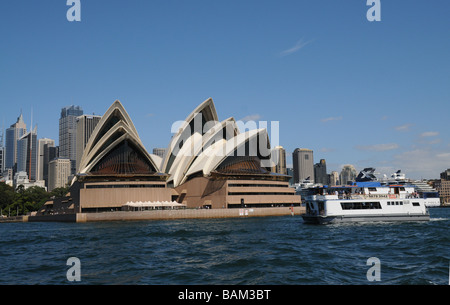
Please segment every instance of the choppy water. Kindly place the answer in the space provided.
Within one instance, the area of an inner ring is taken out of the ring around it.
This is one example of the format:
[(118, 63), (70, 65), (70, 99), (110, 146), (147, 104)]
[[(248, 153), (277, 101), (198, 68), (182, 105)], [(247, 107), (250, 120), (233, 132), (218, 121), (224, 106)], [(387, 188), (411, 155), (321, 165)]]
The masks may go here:
[(381, 284), (449, 284), (450, 244), (450, 208), (434, 208), (429, 210), (432, 218), (430, 222), (361, 224), (342, 224), (322, 226), (304, 224), (300, 216), (198, 220), (183, 220), (71, 224), (61, 223), (10, 223), (0, 224), (0, 284), (68, 284), (66, 274), (70, 267), (65, 264), (70, 256), (80, 258), (81, 284), (282, 284), (369, 284), (366, 274), (371, 266), (365, 265), (369, 257), (377, 257), (380, 261)]

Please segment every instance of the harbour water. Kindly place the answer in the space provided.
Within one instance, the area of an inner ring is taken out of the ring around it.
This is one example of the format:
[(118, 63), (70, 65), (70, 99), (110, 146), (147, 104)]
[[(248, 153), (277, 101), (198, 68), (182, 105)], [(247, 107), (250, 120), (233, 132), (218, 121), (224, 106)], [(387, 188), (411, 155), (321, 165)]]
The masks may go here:
[[(147, 284), (151, 285), (188, 284), (293, 285), (362, 284), (408, 285), (412, 284), (449, 285), (450, 243), (450, 208), (431, 208), (431, 222), (343, 224), (321, 226), (304, 224), (300, 216), (287, 216), (217, 219), (192, 219), (161, 221), (83, 223), (0, 223), (0, 284)], [(80, 282), (69, 282), (66, 275), (71, 266), (66, 264), (69, 257), (77, 257), (80, 262)], [(380, 260), (379, 282), (368, 282), (367, 273), (371, 266), (366, 263), (371, 256)]]

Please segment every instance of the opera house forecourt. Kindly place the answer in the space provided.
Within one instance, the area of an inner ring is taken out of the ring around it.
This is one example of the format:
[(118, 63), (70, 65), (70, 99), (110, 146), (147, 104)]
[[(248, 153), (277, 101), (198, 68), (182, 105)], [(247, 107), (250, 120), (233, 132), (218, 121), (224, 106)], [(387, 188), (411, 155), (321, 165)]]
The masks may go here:
[(84, 150), (77, 173), (73, 179), (68, 193), (65, 197), (52, 200), (45, 203), (35, 216), (30, 216), (28, 221), (84, 221), (216, 217), (287, 215), (294, 212), (298, 214), (301, 209), (301, 199), (289, 185), (290, 176), (270, 172), (273, 163), (268, 133), (265, 128), (240, 131), (236, 122), (232, 117), (220, 122), (211, 97), (202, 103), (179, 125), (168, 146), (164, 158), (147, 152), (130, 117), (120, 102), (116, 100), (105, 113), (95, 128)]

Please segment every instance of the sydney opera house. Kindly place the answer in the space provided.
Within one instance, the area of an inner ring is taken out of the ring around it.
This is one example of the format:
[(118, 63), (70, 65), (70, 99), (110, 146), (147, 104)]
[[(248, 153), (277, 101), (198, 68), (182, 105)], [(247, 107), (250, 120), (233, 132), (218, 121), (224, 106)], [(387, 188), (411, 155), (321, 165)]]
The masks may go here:
[(220, 122), (212, 98), (202, 103), (188, 115), (171, 139), (164, 158), (148, 153), (143, 144), (131, 119), (120, 102), (116, 100), (102, 117), (91, 135), (82, 155), (78, 172), (72, 182), (68, 196), (47, 203), (41, 210), (40, 214), (59, 213), (81, 213), (119, 211), (131, 203), (149, 203), (164, 202), (187, 208), (199, 208), (224, 209), (245, 207), (250, 208), (300, 205), (300, 198), (288, 184), (289, 176), (271, 172), (271, 158), (269, 137), (266, 129), (256, 129), (240, 132), (235, 120), (231, 117)]

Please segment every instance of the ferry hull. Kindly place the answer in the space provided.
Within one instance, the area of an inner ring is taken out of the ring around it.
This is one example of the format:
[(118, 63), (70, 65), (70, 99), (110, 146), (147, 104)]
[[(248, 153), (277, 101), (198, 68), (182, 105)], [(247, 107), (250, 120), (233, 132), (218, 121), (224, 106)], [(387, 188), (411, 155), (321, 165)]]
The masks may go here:
[(331, 216), (315, 215), (311, 215), (304, 214), (302, 217), (305, 223), (314, 224), (325, 224), (340, 223), (363, 222), (385, 222), (408, 221), (429, 221), (430, 219), (429, 214), (403, 215), (353, 215)]

